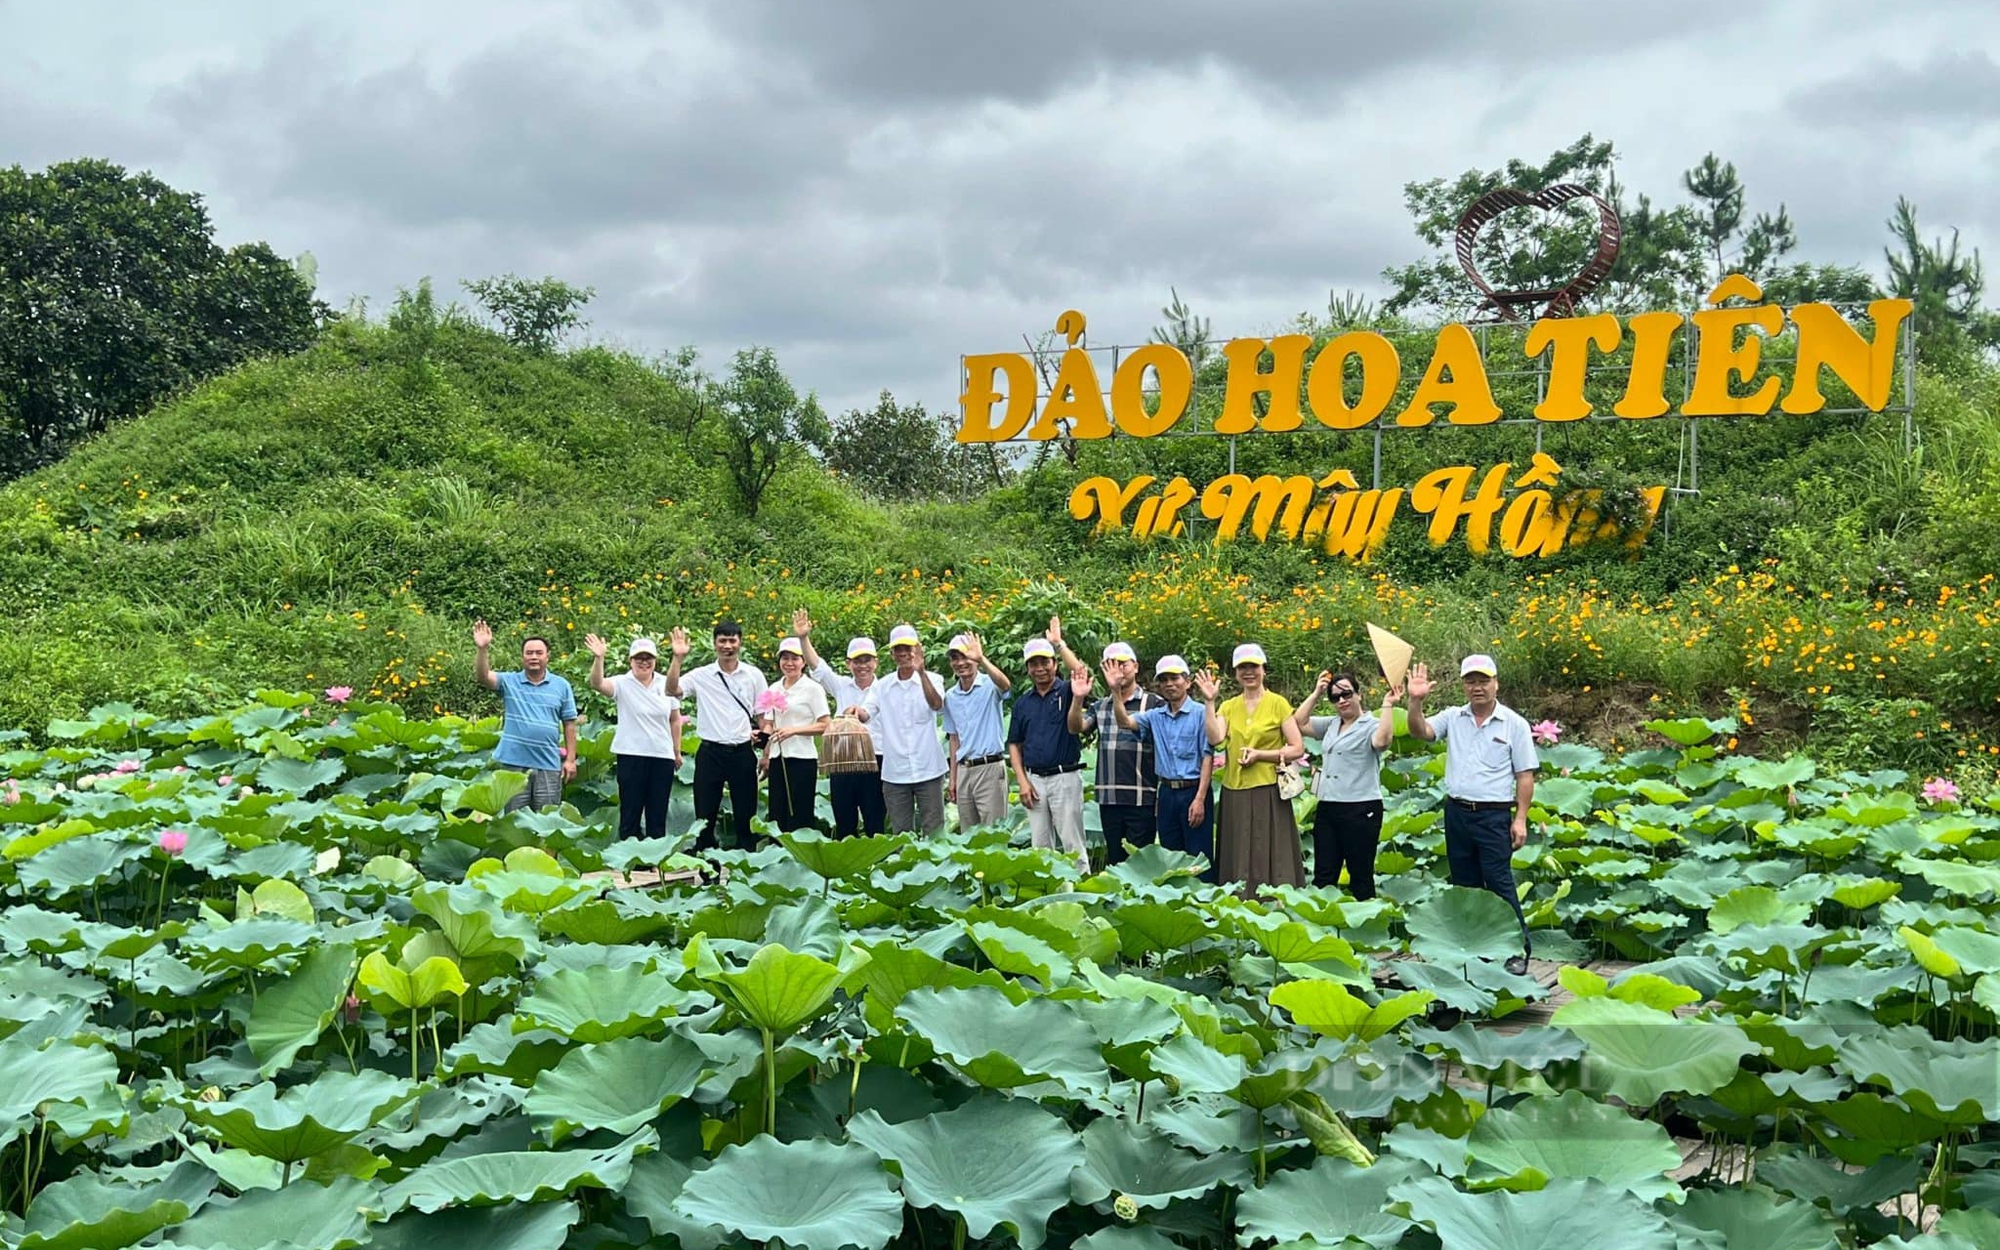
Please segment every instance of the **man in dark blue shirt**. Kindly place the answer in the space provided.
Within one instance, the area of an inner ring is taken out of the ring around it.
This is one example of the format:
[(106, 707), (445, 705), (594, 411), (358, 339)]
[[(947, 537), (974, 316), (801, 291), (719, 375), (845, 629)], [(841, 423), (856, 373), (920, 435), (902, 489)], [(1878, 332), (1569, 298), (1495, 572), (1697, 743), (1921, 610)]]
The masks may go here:
[(1008, 749), (1024, 809), (1028, 815), (1033, 846), (1052, 848), (1059, 842), (1086, 875), (1090, 868), (1083, 828), (1083, 786), (1080, 739), (1068, 729), (1069, 710), (1075, 695), (1073, 683), (1057, 681), (1057, 650), (1060, 646), (1073, 673), (1081, 673), (1087, 697), (1090, 674), (1061, 641), (1059, 620), (1053, 619), (1046, 637), (1028, 640), (1023, 652), (1032, 688), (1016, 696), (1009, 724)]

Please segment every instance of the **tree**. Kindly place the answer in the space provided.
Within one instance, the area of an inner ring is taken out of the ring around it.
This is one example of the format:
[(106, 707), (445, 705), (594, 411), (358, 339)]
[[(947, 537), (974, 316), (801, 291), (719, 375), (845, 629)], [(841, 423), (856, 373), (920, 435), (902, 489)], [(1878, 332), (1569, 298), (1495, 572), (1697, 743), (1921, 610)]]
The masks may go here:
[(1983, 263), (1976, 248), (1969, 257), (1961, 254), (1958, 230), (1954, 229), (1948, 241), (1942, 238), (1926, 244), (1919, 231), (1916, 206), (1904, 197), (1899, 197), (1888, 225), (1899, 251), (1885, 248), (1890, 290), (1894, 295), (1912, 300), (1915, 306), (1913, 318), (1920, 349), (1928, 354), (1948, 353), (1969, 343), (1982, 347), (2000, 346), (2000, 315), (1982, 310)]
[(199, 196), (176, 190), (149, 174), (130, 175), (110, 161), (77, 160), (32, 173), (17, 165), (0, 170), (0, 480), (59, 458), (74, 441), (255, 355), (298, 351), (311, 343), (332, 312), (314, 299), (310, 281), (261, 242), (224, 251), (213, 242), (213, 227)]
[(1211, 352), (1212, 331), (1210, 320), (1195, 315), (1179, 296), (1176, 288), (1170, 286), (1171, 302), (1160, 310), (1167, 324), (1153, 327), (1151, 341), (1175, 346), (1198, 373)]
[[(1732, 162), (1723, 162), (1711, 151), (1694, 167), (1683, 173), (1682, 186), (1696, 200), (1692, 210), (1714, 266), (1709, 281), (1718, 281), (1729, 272), (1741, 272), (1754, 279), (1762, 279), (1774, 261), (1797, 246), (1797, 239), (1785, 205), (1780, 204), (1777, 215), (1757, 214), (1747, 231), (1741, 230), (1745, 207), (1745, 191)], [(1740, 231), (1741, 241), (1733, 260), (1724, 254), (1727, 246), (1737, 240)]]
[(952, 483), (954, 444), (947, 423), (918, 404), (900, 405), (886, 388), (872, 410), (853, 409), (833, 421), (825, 452), (826, 467), (864, 491), (883, 499), (931, 499), (945, 493)]
[(545, 353), (553, 351), (565, 333), (586, 323), (579, 310), (595, 296), (594, 288), (574, 286), (550, 276), (533, 282), (510, 273), (499, 277), (465, 281), (462, 285), (498, 323), (509, 341), (532, 352)]
[(833, 434), (814, 395), (800, 396), (780, 368), (773, 350), (762, 346), (737, 351), (729, 378), (719, 382), (700, 376), (691, 353), (682, 353), (675, 361), (672, 370), (702, 396), (691, 415), (687, 437), (692, 451), (705, 449), (723, 464), (747, 516), (757, 515), (764, 492), (785, 461), (802, 449), (824, 449)]

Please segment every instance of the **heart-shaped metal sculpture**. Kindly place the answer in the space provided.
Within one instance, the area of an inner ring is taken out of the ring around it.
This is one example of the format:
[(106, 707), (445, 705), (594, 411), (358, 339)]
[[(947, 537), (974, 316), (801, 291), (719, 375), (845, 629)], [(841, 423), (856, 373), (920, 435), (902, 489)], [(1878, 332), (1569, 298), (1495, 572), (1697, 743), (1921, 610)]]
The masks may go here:
[[(1455, 229), (1455, 250), (1459, 263), (1474, 285), (1485, 295), (1487, 303), (1505, 320), (1520, 320), (1520, 307), (1542, 303), (1541, 318), (1572, 316), (1578, 305), (1608, 277), (1617, 257), (1622, 237), (1622, 225), (1614, 208), (1601, 196), (1577, 184), (1555, 184), (1533, 193), (1515, 189), (1499, 189), (1481, 196), (1463, 213)], [(1478, 270), (1474, 260), (1474, 246), (1480, 231), (1498, 216), (1517, 207), (1552, 211), (1579, 198), (1595, 204), (1599, 215), (1599, 231), (1596, 249), (1578, 274), (1561, 287), (1514, 291), (1497, 291)]]

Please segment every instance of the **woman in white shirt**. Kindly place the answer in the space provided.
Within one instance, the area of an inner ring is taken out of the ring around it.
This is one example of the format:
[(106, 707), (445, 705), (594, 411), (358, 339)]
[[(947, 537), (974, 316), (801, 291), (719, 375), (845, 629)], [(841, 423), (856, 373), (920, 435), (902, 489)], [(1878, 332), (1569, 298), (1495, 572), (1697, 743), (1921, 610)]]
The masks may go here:
[(829, 699), (823, 686), (805, 675), (804, 647), (799, 637), (789, 636), (781, 640), (778, 651), (779, 680), (771, 689), (784, 695), (785, 705), (772, 716), (772, 731), (766, 743), (763, 760), (767, 777), (769, 817), (780, 831), (790, 831), (813, 824), (817, 774), (817, 749), (814, 739), (826, 731), (829, 721)]
[(642, 828), (650, 839), (664, 836), (670, 794), (680, 762), (682, 718), (679, 699), (667, 694), (664, 679), (658, 673), (657, 648), (652, 639), (636, 638), (628, 648), (628, 671), (607, 681), (604, 668), (607, 643), (593, 632), (584, 639), (594, 658), (588, 682), (593, 690), (613, 700), (618, 715), (612, 743), (619, 796), (619, 838), (637, 838)]
[[(1401, 692), (1392, 688), (1385, 694), (1379, 716), (1363, 711), (1359, 681), (1350, 673), (1322, 672), (1314, 690), (1302, 701), (1293, 718), (1303, 732), (1322, 739), (1321, 765), (1313, 789), (1318, 800), (1312, 831), (1314, 849), (1313, 886), (1322, 888), (1337, 885), (1344, 862), (1349, 876), (1349, 893), (1359, 901), (1375, 897), (1374, 868), (1383, 814), (1380, 774), (1382, 759), (1394, 738), (1392, 710)], [(1334, 700), (1336, 715), (1315, 717), (1310, 714), (1323, 695)]]

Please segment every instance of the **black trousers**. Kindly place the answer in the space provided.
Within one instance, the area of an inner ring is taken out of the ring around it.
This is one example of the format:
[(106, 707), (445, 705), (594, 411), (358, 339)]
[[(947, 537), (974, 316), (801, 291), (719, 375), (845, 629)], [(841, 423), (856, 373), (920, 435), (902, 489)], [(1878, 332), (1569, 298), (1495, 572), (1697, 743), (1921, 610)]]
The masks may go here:
[(726, 787), (733, 826), (734, 849), (750, 849), (752, 842), (751, 822), (757, 806), (757, 750), (750, 743), (728, 744), (703, 741), (697, 749), (695, 761), (694, 794), (695, 817), (699, 828), (696, 850), (716, 848), (719, 844), (714, 828)]
[(1384, 810), (1379, 799), (1360, 802), (1333, 802), (1321, 800), (1316, 808), (1312, 830), (1314, 852), (1313, 883), (1316, 888), (1337, 885), (1343, 863), (1348, 870), (1351, 895), (1358, 900), (1375, 898), (1374, 868)]
[(1099, 804), (1102, 831), (1106, 846), (1106, 863), (1113, 865), (1123, 862), (1127, 855), (1125, 842), (1137, 847), (1150, 845), (1156, 840), (1157, 820), (1154, 805)]
[(646, 838), (658, 838), (664, 835), (670, 797), (675, 778), (677, 761), (670, 757), (619, 754), (614, 758), (619, 800), (618, 838), (627, 839), (640, 837), (642, 821)]
[(858, 832), (870, 835), (885, 832), (887, 822), (886, 804), (879, 771), (838, 773), (829, 776), (829, 792), (836, 837), (844, 838), (853, 836)]
[(817, 758), (794, 758), (779, 756), (772, 759), (767, 769), (767, 787), (769, 818), (780, 831), (790, 831), (813, 825), (818, 765)]

